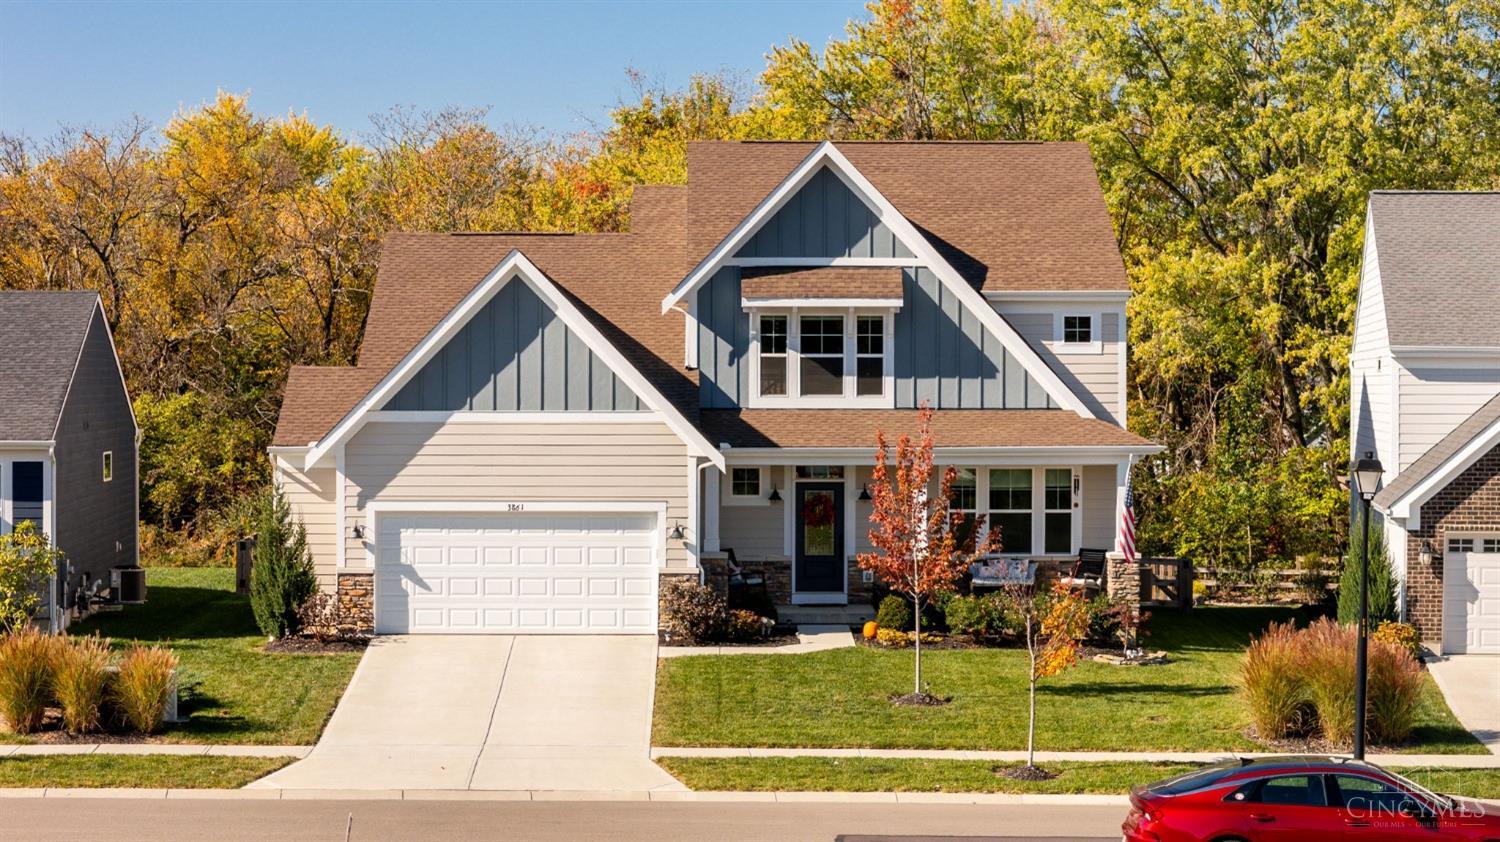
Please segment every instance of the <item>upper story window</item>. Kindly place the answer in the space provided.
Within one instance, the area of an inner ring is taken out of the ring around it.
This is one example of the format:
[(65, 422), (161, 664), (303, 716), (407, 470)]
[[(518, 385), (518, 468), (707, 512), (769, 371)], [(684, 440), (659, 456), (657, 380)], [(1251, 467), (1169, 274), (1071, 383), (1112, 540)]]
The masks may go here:
[(112, 451), (104, 451), (102, 459), (102, 482), (108, 482), (112, 481), (113, 475), (113, 455)]
[(1060, 313), (1055, 316), (1052, 349), (1058, 353), (1102, 353), (1102, 338), (1100, 334), (1100, 317), (1093, 313)]
[(750, 381), (757, 387), (748, 404), (754, 406), (789, 406), (833, 408), (860, 405), (868, 407), (887, 406), (893, 397), (890, 312), (870, 313), (851, 308), (837, 313), (810, 309), (783, 313), (756, 313), (752, 319), (752, 360), (756, 369)]
[(1079, 315), (1068, 315), (1063, 317), (1063, 333), (1062, 342), (1067, 343), (1087, 343), (1093, 341), (1093, 316)]

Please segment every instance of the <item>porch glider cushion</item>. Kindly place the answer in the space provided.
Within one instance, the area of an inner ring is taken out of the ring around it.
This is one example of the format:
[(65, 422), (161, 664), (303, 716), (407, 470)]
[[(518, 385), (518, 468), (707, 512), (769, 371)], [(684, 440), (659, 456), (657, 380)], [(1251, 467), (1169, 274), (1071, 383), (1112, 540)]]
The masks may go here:
[(742, 274), (741, 295), (746, 301), (789, 299), (879, 299), (899, 301), (902, 297), (903, 270), (898, 267), (820, 267), (791, 269), (777, 268), (746, 268)]

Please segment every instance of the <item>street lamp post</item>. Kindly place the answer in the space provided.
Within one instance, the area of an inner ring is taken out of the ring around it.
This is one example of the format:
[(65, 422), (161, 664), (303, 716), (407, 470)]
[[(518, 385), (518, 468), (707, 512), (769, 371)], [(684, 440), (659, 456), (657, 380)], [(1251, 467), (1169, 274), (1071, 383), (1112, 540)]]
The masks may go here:
[(1367, 661), (1369, 626), (1368, 608), (1369, 556), (1369, 526), (1370, 508), (1383, 472), (1380, 462), (1373, 457), (1373, 453), (1367, 452), (1352, 467), (1351, 472), (1355, 488), (1363, 502), (1361, 534), (1360, 612), (1359, 617), (1356, 669), (1356, 714), (1353, 757), (1364, 760), (1367, 710)]

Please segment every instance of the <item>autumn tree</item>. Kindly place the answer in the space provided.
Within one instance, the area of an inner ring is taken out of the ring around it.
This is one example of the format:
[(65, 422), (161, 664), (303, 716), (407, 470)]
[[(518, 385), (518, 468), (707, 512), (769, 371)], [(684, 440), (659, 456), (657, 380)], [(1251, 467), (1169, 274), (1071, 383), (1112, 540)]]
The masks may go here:
[(1008, 585), (1002, 591), (1011, 614), (1021, 621), (1028, 660), (1028, 706), (1027, 761), (1025, 766), (1013, 771), (1014, 776), (1029, 779), (1047, 778), (1052, 775), (1036, 767), (1034, 761), (1036, 718), (1036, 692), (1039, 681), (1058, 675), (1078, 662), (1082, 641), (1089, 629), (1089, 604), (1080, 593), (1057, 581), (1052, 587), (1038, 592), (1033, 584)]
[(938, 496), (931, 495), (934, 469), (934, 441), (931, 429), (933, 410), (924, 402), (919, 412), (916, 441), (906, 432), (898, 438), (893, 463), (885, 432), (878, 429), (874, 471), (869, 488), (872, 498), (869, 539), (876, 551), (858, 554), (859, 568), (873, 572), (888, 588), (912, 601), (914, 624), (914, 689), (911, 698), (926, 698), (921, 671), (921, 617), (923, 606), (943, 594), (952, 592), (956, 582), (975, 560), (1000, 549), (1000, 532), (983, 530), (983, 517), (967, 518), (954, 512), (951, 504), (956, 468), (949, 466), (943, 471)]

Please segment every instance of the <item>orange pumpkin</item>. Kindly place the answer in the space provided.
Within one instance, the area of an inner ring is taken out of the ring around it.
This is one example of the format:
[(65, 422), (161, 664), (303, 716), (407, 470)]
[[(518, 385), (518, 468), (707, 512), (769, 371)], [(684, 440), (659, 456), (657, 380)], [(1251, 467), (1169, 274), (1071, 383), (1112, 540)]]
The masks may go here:
[(878, 630), (878, 624), (873, 620), (871, 621), (867, 621), (863, 626), (862, 632), (864, 639), (869, 640), (875, 638)]

